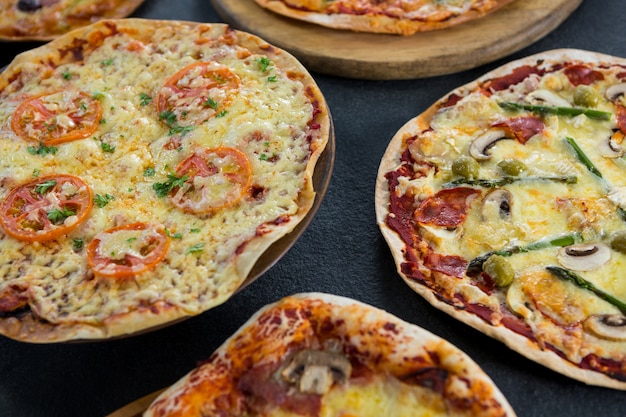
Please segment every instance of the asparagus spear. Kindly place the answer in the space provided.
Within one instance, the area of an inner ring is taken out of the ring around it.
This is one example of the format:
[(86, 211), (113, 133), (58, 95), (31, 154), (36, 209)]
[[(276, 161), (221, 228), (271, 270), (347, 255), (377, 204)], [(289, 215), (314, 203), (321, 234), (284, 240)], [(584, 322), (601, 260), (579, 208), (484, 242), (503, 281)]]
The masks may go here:
[(581, 233), (565, 234), (555, 238), (542, 239), (523, 246), (514, 246), (507, 248), (486, 253), (475, 258), (469, 262), (467, 270), (467, 275), (478, 275), (482, 270), (483, 263), (492, 255), (498, 255), (506, 257), (519, 253), (524, 253), (536, 250), (540, 250), (549, 247), (562, 247), (571, 245), (582, 241)]
[(550, 114), (566, 116), (577, 116), (582, 114), (592, 119), (601, 120), (611, 120), (612, 113), (603, 111), (586, 108), (562, 107), (535, 105), (513, 102), (501, 102), (497, 104), (502, 108), (509, 110), (524, 110), (540, 114)]
[(446, 188), (454, 187), (460, 185), (464, 185), (477, 186), (487, 188), (496, 188), (516, 182), (525, 181), (551, 181), (569, 184), (573, 184), (577, 183), (577, 177), (575, 176), (536, 177), (538, 176), (522, 177), (517, 177), (507, 176), (502, 178), (490, 179), (475, 179), (459, 178), (442, 185)]
[(598, 177), (603, 178), (601, 173), (587, 156), (574, 139), (570, 137), (566, 137), (566, 140), (576, 153), (577, 157), (582, 164), (592, 173)]
[(572, 271), (556, 266), (547, 266), (546, 269), (553, 274), (558, 277), (572, 282), (579, 287), (585, 289), (594, 293), (594, 294), (618, 308), (623, 314), (626, 314), (626, 303), (603, 291), (594, 286), (592, 283), (586, 280)]

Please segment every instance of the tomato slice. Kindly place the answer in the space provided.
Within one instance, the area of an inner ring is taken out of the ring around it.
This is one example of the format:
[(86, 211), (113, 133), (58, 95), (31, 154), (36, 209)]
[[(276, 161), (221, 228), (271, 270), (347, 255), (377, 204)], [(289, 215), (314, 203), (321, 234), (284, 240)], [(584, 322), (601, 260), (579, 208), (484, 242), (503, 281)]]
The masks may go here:
[(0, 224), (7, 234), (19, 240), (30, 242), (40, 242), (52, 240), (69, 233), (77, 227), (84, 221), (93, 204), (91, 188), (81, 179), (71, 175), (60, 174), (41, 177), (14, 188), (0, 204)]
[(235, 148), (227, 147), (219, 147), (211, 149), (203, 148), (198, 149), (179, 164), (176, 170), (176, 175), (180, 178), (186, 177), (183, 186), (173, 188), (170, 194), (170, 198), (173, 204), (184, 211), (199, 214), (207, 213), (234, 205), (240, 201), (248, 190), (252, 174), (251, 166), (245, 154)]
[(102, 114), (102, 108), (99, 101), (84, 92), (76, 91), (62, 91), (34, 96), (21, 103), (15, 111), (11, 121), (11, 127), (16, 134), (26, 140), (40, 142), (47, 146), (54, 145), (88, 137), (97, 130)]
[(171, 128), (197, 125), (220, 113), (231, 101), (232, 92), (239, 87), (239, 77), (228, 68), (215, 62), (197, 62), (184, 67), (168, 79), (160, 91), (157, 100), (157, 108), (160, 118)]
[(158, 264), (165, 258), (169, 247), (170, 239), (162, 226), (148, 223), (138, 222), (111, 228), (101, 232), (89, 243), (87, 250), (87, 260), (94, 273), (98, 275), (116, 278), (123, 278), (130, 277), (154, 268)]

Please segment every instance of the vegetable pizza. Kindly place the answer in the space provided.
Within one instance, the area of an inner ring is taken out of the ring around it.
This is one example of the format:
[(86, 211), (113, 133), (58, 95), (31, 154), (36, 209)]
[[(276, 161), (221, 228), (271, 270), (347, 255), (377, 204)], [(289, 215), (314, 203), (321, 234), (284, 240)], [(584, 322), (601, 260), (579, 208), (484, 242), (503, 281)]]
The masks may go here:
[(306, 70), (292, 56), (254, 36), (219, 24), (128, 19), (102, 21), (72, 32), (41, 47), (19, 55), (0, 76), (0, 333), (15, 339), (34, 342), (108, 338), (134, 333), (202, 312), (227, 300), (242, 284), (261, 255), (275, 242), (293, 230), (308, 215), (314, 202), (313, 171), (330, 135), (330, 118), (323, 96)]

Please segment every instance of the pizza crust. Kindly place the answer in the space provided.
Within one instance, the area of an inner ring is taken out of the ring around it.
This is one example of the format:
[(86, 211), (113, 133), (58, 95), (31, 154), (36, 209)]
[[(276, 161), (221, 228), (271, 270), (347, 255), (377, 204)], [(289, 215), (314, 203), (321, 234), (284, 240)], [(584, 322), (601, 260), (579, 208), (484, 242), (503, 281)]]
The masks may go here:
[[(222, 24), (202, 24), (191, 22), (132, 19), (106, 20), (78, 29), (43, 46), (18, 55), (0, 76), (0, 93), (5, 97), (19, 95), (20, 85), (15, 86), (14, 79), (25, 71), (32, 75), (44, 58), (48, 66), (71, 63), (76, 56), (84, 57), (94, 52), (108, 36), (121, 31), (137, 41), (149, 44), (154, 34), (160, 31), (170, 31), (177, 34), (185, 33), (189, 36), (200, 36), (211, 33), (216, 36), (221, 33), (231, 45), (234, 39), (243, 52), (242, 59), (254, 53), (266, 57), (295, 83), (300, 83), (316, 109), (311, 123), (320, 127), (312, 130), (308, 154), (301, 174), (301, 187), (294, 202), (295, 208), (288, 217), (262, 224), (256, 233), (252, 230), (250, 238), (229, 257), (228, 264), (217, 277), (208, 276), (203, 279), (215, 279), (216, 288), (211, 295), (191, 304), (157, 297), (149, 305), (137, 306), (126, 311), (122, 310), (96, 323), (66, 320), (61, 322), (55, 322), (40, 318), (36, 313), (40, 306), (0, 316), (0, 333), (17, 340), (39, 343), (46, 343), (75, 340), (115, 338), (158, 328), (200, 313), (224, 302), (240, 288), (261, 256), (269, 250), (273, 244), (291, 232), (302, 223), (310, 212), (318, 190), (314, 189), (313, 175), (320, 156), (328, 143), (331, 132), (331, 121), (325, 100), (315, 82), (306, 70), (292, 55), (267, 43), (254, 35), (233, 30)], [(205, 266), (198, 262), (197, 271), (203, 270)], [(186, 265), (187, 270), (197, 268), (194, 264)], [(58, 53), (74, 49), (74, 54)], [(169, 292), (176, 290), (176, 286), (162, 291)], [(0, 234), (0, 241), (9, 237)], [(88, 271), (82, 273), (90, 280)]]
[[(410, 288), (425, 299), (433, 306), (490, 337), (500, 341), (513, 350), (531, 360), (559, 373), (587, 384), (622, 390), (626, 390), (626, 382), (608, 376), (599, 372), (584, 369), (565, 359), (550, 349), (540, 347), (538, 344), (500, 324), (496, 326), (491, 325), (477, 315), (443, 300), (435, 291), (409, 278), (402, 270), (401, 266), (406, 260), (404, 254), (405, 244), (394, 230), (390, 228), (386, 221), (389, 212), (389, 203), (390, 193), (385, 175), (399, 166), (399, 159), (404, 149), (405, 141), (430, 127), (430, 122), (435, 114), (451, 96), (456, 95), (463, 97), (467, 92), (474, 91), (482, 82), (509, 74), (513, 69), (526, 65), (532, 66), (540, 63), (551, 64), (558, 64), (562, 62), (587, 62), (599, 64), (603, 62), (620, 65), (626, 65), (626, 59), (585, 50), (569, 49), (557, 49), (543, 52), (512, 61), (485, 74), (473, 81), (451, 91), (419, 115), (409, 121), (397, 131), (391, 140), (381, 160), (377, 176), (375, 192), (376, 221), (396, 263), (398, 273)], [(448, 277), (438, 271), (427, 271), (436, 277)]]
[[(219, 413), (226, 402), (220, 399), (226, 393), (236, 395), (237, 389), (232, 385), (241, 380), (242, 375), (254, 368), (283, 362), (294, 350), (310, 348), (318, 349), (316, 342), (329, 338), (340, 341), (343, 346), (339, 351), (351, 356), (377, 374), (388, 374), (400, 378), (407, 373), (415, 372), (414, 364), (430, 369), (429, 362), (435, 358), (432, 367), (440, 367), (448, 373), (444, 390), (451, 400), (448, 405), (457, 415), (492, 416), (515, 416), (514, 411), (492, 380), (470, 357), (447, 341), (416, 325), (408, 323), (382, 310), (349, 298), (323, 293), (302, 293), (290, 296), (263, 307), (252, 316), (210, 356), (209, 360), (179, 380), (159, 395), (145, 413), (146, 417), (173, 415), (184, 410), (184, 415), (198, 415), (209, 412)], [(457, 379), (464, 382), (458, 385), (454, 383)], [(457, 409), (452, 404), (463, 404)], [(389, 392), (395, 392), (390, 385)]]
[(377, 15), (369, 14), (327, 14), (322, 12), (305, 10), (287, 6), (283, 0), (255, 0), (260, 6), (280, 15), (330, 28), (348, 30), (356, 32), (365, 32), (402, 35), (406, 36), (425, 31), (438, 30), (458, 25), (462, 23), (477, 19), (495, 11), (514, 0), (495, 0), (487, 11), (471, 10), (444, 20), (420, 20), (408, 18), (396, 18), (381, 14)]

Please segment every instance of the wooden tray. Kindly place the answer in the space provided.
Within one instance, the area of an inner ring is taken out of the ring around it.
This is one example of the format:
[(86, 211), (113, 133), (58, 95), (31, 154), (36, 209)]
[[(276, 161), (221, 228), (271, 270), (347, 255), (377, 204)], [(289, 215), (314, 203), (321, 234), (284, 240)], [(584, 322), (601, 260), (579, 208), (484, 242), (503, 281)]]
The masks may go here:
[(331, 75), (353, 78), (378, 80), (411, 79), (448, 74), (473, 68), (496, 60), (530, 45), (556, 28), (581, 4), (583, 0), (518, 0), (482, 18), (443, 30), (419, 33), (409, 36), (375, 34), (336, 30), (284, 17), (261, 8), (252, 0), (211, 0), (214, 7), (223, 20), (235, 28), (256, 34), (270, 43), (288, 51), (298, 58), (309, 70)]

